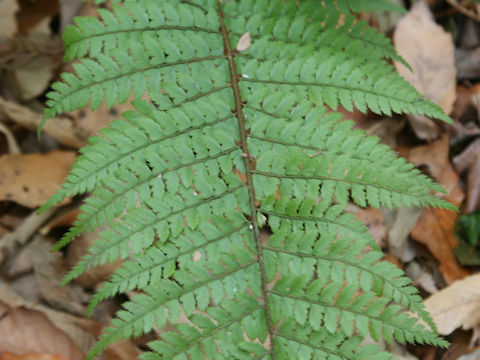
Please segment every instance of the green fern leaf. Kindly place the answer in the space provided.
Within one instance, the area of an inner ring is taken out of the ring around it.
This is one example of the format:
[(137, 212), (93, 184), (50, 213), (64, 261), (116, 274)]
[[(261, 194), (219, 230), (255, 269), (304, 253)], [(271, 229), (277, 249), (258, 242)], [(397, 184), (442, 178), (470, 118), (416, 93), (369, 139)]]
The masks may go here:
[(345, 13), (351, 11), (360, 13), (361, 12), (366, 12), (383, 10), (384, 11), (405, 12), (405, 9), (398, 5), (393, 3), (388, 0), (378, 0), (374, 1), (364, 0), (327, 0), (325, 3), (332, 8), (337, 8), (341, 11)]
[[(370, 9), (367, 2), (327, 1), (324, 7), (316, 1), (246, 0), (234, 1), (127, 0), (109, 10), (100, 10), (100, 20), (83, 17), (65, 31), (66, 59), (81, 59), (74, 64), (75, 74), (64, 74), (48, 96), (46, 117), (89, 105), (93, 108), (130, 100), (135, 109), (124, 113), (84, 147), (63, 187), (42, 207), (41, 212), (70, 196), (88, 193), (75, 224), (56, 245), (59, 249), (84, 232), (102, 229), (90, 249), (63, 280), (67, 283), (92, 267), (122, 259), (122, 265), (91, 299), (90, 313), (99, 302), (128, 290), (142, 292), (125, 303), (89, 355), (89, 360), (116, 341), (156, 330), (159, 338), (149, 343), (150, 351), (141, 355), (145, 359), (392, 359), (377, 346), (362, 345), (363, 338), (445, 346), (414, 287), (400, 270), (386, 261), (363, 225), (344, 209), (349, 202), (372, 207), (425, 206), (455, 208), (435, 195), (443, 189), (383, 145), (334, 112), (339, 106), (382, 114), (415, 113), (449, 121), (448, 117), (394, 72), (384, 58), (401, 60), (386, 38), (346, 15), (342, 26), (337, 26), (341, 13)], [(249, 35), (252, 43), (246, 50), (236, 51), (240, 37)], [(379, 6), (389, 6), (387, 1), (378, 1)]]

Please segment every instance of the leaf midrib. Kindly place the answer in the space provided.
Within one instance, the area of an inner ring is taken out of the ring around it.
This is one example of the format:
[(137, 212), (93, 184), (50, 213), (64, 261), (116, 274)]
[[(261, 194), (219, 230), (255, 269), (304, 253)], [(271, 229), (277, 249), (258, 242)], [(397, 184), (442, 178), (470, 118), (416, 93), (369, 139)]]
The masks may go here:
[(271, 344), (270, 349), (271, 360), (276, 360), (275, 348), (274, 344), (275, 334), (272, 317), (268, 303), (267, 283), (265, 267), (263, 257), (263, 248), (259, 231), (259, 226), (257, 222), (257, 210), (255, 202), (255, 193), (253, 185), (253, 178), (252, 174), (253, 168), (251, 163), (252, 159), (249, 152), (247, 140), (248, 136), (245, 123), (245, 117), (243, 113), (243, 103), (240, 90), (239, 81), (239, 76), (236, 69), (235, 56), (238, 52), (233, 49), (229, 36), (230, 32), (225, 23), (225, 16), (222, 9), (222, 0), (217, 0), (218, 14), (220, 21), (220, 29), (224, 44), (224, 54), (226, 55), (231, 78), (231, 85), (233, 92), (235, 104), (235, 113), (238, 120), (239, 133), (242, 151), (246, 156), (243, 157), (246, 171), (246, 185), (248, 190), (250, 210), (251, 210), (250, 220), (252, 227), (252, 232), (255, 238), (257, 253), (257, 261), (259, 266), (261, 281), (261, 291), (264, 304), (268, 332)]
[(184, 31), (205, 32), (214, 34), (218, 34), (218, 31), (212, 30), (207, 28), (195, 27), (176, 26), (162, 25), (164, 26), (151, 27), (147, 27), (135, 29), (128, 28), (122, 29), (117, 29), (95, 34), (91, 34), (70, 42), (65, 45), (71, 46), (83, 41), (90, 40), (99, 37), (105, 37), (109, 35), (112, 35), (126, 33), (142, 32), (157, 31), (167, 30), (168, 31), (175, 30)]

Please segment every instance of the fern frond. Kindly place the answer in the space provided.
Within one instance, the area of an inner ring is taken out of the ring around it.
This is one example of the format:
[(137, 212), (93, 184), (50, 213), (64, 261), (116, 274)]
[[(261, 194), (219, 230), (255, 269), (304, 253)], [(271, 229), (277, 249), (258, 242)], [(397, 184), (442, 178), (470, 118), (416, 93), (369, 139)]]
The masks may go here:
[(268, 39), (269, 43), (277, 43), (284, 51), (293, 45), (293, 54), (298, 50), (298, 45), (309, 44), (311, 55), (327, 44), (334, 51), (346, 53), (352, 57), (358, 57), (394, 59), (403, 63), (409, 68), (409, 66), (396, 51), (388, 38), (367, 25), (365, 21), (359, 21), (353, 16), (342, 13), (333, 8), (323, 8), (318, 4), (310, 2), (303, 2), (298, 6), (294, 3), (288, 3), (283, 6), (270, 7), (269, 2), (256, 2), (255, 6), (238, 8), (234, 7), (230, 10), (228, 20), (232, 29), (242, 35), (241, 31), (249, 31), (253, 39)]
[(406, 12), (406, 11), (403, 7), (391, 2), (390, 0), (378, 0), (374, 1), (366, 0), (325, 0), (326, 6), (334, 9), (338, 9), (344, 13), (349, 13), (350, 11), (360, 13), (360, 12), (381, 11)]
[[(76, 76), (69, 74), (64, 75), (64, 82), (53, 84), (54, 92), (49, 93), (47, 117), (82, 108), (90, 101), (92, 109), (96, 109), (104, 100), (109, 107), (116, 102), (124, 103), (132, 92), (137, 99), (148, 90), (150, 94), (158, 93), (159, 89), (151, 82), (161, 82), (166, 70), (161, 69), (217, 58), (223, 46), (213, 39), (218, 39), (218, 21), (212, 9), (204, 15), (199, 8), (181, 4), (174, 7), (166, 3), (161, 8), (158, 3), (147, 1), (141, 11), (130, 1), (123, 7), (117, 6), (113, 14), (103, 9), (101, 13), (104, 24), (93, 18), (79, 18), (77, 27), (69, 27), (64, 36), (68, 48), (67, 59), (89, 55), (94, 61), (88, 59), (74, 65)], [(327, 15), (327, 10), (308, 2), (297, 12), (289, 10), (293, 6), (278, 6), (280, 14), (271, 14), (270, 3), (258, 1), (257, 6), (249, 8), (257, 13), (241, 24), (243, 16), (238, 17), (239, 13), (245, 12), (245, 7), (230, 7), (226, 4), (226, 10), (231, 12), (227, 20), (233, 31), (240, 30), (267, 38), (269, 33), (285, 42), (276, 45), (277, 49), (286, 45), (285, 40), (294, 41), (316, 45), (315, 50), (326, 47), (332, 50), (345, 48), (345, 53), (359, 57), (369, 54), (367, 60), (378, 59), (378, 55), (396, 59), (403, 62), (384, 36), (371, 30), (365, 30), (365, 23), (355, 23), (355, 18), (347, 17), (342, 27), (334, 27), (340, 17), (339, 13)], [(310, 20), (311, 25), (302, 33), (300, 25)], [(263, 19), (273, 16), (277, 21), (262, 23)], [(293, 54), (299, 50), (298, 46), (290, 47)], [(323, 24), (325, 30), (323, 36), (318, 36)], [(176, 44), (182, 44), (182, 55)], [(120, 43), (124, 44), (121, 51), (117, 50)], [(298, 16), (284, 16), (292, 13)], [(112, 56), (105, 56), (105, 52)]]
[[(260, 39), (270, 35), (270, 40), (282, 41), (284, 47), (290, 43), (309, 43), (318, 48), (325, 43), (346, 51), (351, 55), (363, 56), (367, 54), (398, 60), (409, 66), (396, 52), (388, 38), (367, 26), (366, 21), (358, 21), (352, 16), (346, 16), (333, 9), (327, 9), (310, 2), (301, 3), (299, 7), (293, 3), (279, 7), (272, 8), (268, 2), (258, 2), (253, 7), (241, 8), (242, 12), (229, 15), (233, 21), (232, 30), (249, 31), (253, 39)], [(138, 16), (131, 19), (125, 15), (116, 17), (107, 11), (100, 9), (100, 15), (103, 22), (92, 17), (76, 18), (76, 26), (68, 26), (63, 36), (67, 50), (64, 57), (67, 61), (88, 56), (94, 58), (117, 47), (118, 43), (133, 44), (142, 41), (145, 36), (159, 35), (172, 30), (191, 30), (192, 22), (183, 22), (181, 26), (174, 22), (170, 22), (166, 14), (173, 12), (168, 6), (164, 9), (158, 5), (150, 4), (147, 11), (158, 18), (165, 17), (164, 22), (155, 21), (149, 22), (145, 16)], [(219, 25), (212, 18), (208, 18), (209, 22), (205, 22), (205, 17), (197, 7), (196, 13), (191, 15), (195, 21), (193, 25), (196, 31), (202, 31), (216, 33)], [(115, 7), (115, 11), (124, 15), (124, 7)], [(276, 21), (280, 15), (282, 23)], [(365, 48), (369, 48), (370, 52), (364, 52)]]
[[(303, 297), (307, 303), (314, 293), (324, 294), (327, 290), (320, 284), (331, 283), (330, 294), (332, 303), (322, 305), (327, 306), (339, 305), (334, 312), (341, 308), (344, 319), (340, 321), (340, 325), (347, 335), (351, 335), (357, 316), (365, 326), (366, 319), (362, 315), (369, 317), (369, 313), (363, 307), (371, 303), (385, 301), (385, 305), (392, 301), (418, 314), (433, 330), (435, 326), (429, 315), (425, 312), (416, 288), (412, 287), (401, 271), (389, 262), (379, 261), (384, 255), (379, 251), (371, 251), (365, 254), (366, 243), (357, 239), (345, 237), (338, 239), (335, 233), (328, 233), (331, 229), (325, 229), (321, 236), (314, 230), (292, 232), (282, 226), (275, 234), (271, 236), (265, 248), (265, 261), (270, 272), (266, 274), (271, 278), (279, 271), (286, 280), (290, 274), (282, 274), (287, 271), (294, 274), (290, 281), (294, 281), (296, 287), (302, 280), (298, 277), (305, 273), (305, 268), (314, 269), (322, 269), (321, 273), (317, 273), (314, 281), (307, 281), (308, 287), (302, 289), (300, 284), (295, 295), (284, 294), (285, 299), (297, 296)], [(397, 319), (387, 325), (387, 329), (397, 328), (395, 333), (399, 341), (404, 342), (405, 334), (410, 332), (410, 325), (404, 327), (400, 330), (403, 321)], [(337, 328), (336, 320), (328, 325), (332, 329)], [(278, 285), (283, 289), (289, 284), (279, 281)], [(357, 291), (363, 292), (361, 296), (355, 297)], [(388, 307), (381, 306), (382, 311), (387, 311)], [(342, 297), (338, 296), (340, 292), (345, 292)], [(363, 326), (363, 332), (370, 327)], [(349, 299), (344, 304), (341, 299)], [(392, 319), (384, 319), (383, 324)], [(371, 337), (378, 338), (374, 332)], [(329, 319), (338, 319), (335, 315)], [(307, 320), (302, 318), (302, 325)], [(347, 302), (354, 298), (353, 303)], [(283, 264), (290, 264), (286, 268)], [(346, 310), (351, 309), (353, 314)], [(359, 331), (360, 323), (356, 329)]]
[[(394, 72), (384, 58), (401, 60), (384, 37), (346, 15), (343, 25), (337, 25), (342, 11), (365, 9), (366, 2), (327, 1), (325, 8), (317, 1), (246, 0), (226, 2), (211, 0), (126, 0), (111, 11), (101, 10), (101, 21), (91, 18), (78, 19), (65, 35), (68, 59), (80, 58), (74, 66), (76, 74), (65, 74), (49, 95), (47, 117), (87, 105), (95, 108), (105, 101), (108, 106), (130, 99), (135, 109), (124, 113), (85, 147), (62, 188), (41, 210), (47, 209), (68, 197), (91, 192), (81, 207), (82, 214), (56, 247), (64, 246), (82, 232), (102, 229), (87, 253), (63, 281), (70, 281), (92, 267), (122, 259), (122, 264), (93, 297), (89, 312), (101, 301), (131, 289), (142, 292), (125, 303), (88, 357), (93, 358), (113, 342), (155, 330), (159, 338), (149, 343), (151, 351), (142, 355), (142, 359), (392, 359), (378, 347), (360, 345), (366, 335), (378, 340), (444, 345), (411, 282), (394, 265), (381, 261), (382, 254), (362, 223), (344, 211), (348, 202), (374, 207), (431, 206), (454, 208), (435, 194), (444, 190), (389, 149), (330, 110), (342, 107), (381, 114), (416, 113), (449, 121), (448, 117)], [(235, 50), (240, 37), (249, 32), (253, 42), (245, 52)], [(272, 233), (265, 239), (260, 231), (262, 226)]]
[(92, 59), (113, 49), (126, 42), (130, 42), (129, 48), (140, 42), (154, 43), (155, 37), (177, 32), (180, 34), (185, 31), (218, 33), (218, 19), (213, 14), (206, 16), (200, 9), (181, 4), (174, 8), (169, 4), (162, 6), (155, 1), (145, 2), (145, 8), (139, 11), (134, 2), (130, 1), (123, 6), (114, 6), (113, 14), (106, 10), (98, 9), (101, 21), (93, 17), (83, 17), (75, 18), (76, 26), (68, 26), (63, 35), (63, 39), (67, 48), (65, 55), (67, 61), (84, 57), (88, 54)]
[[(305, 58), (290, 62), (291, 57), (298, 57), (308, 47), (291, 44), (286, 48), (275, 42), (255, 41), (251, 52), (256, 51), (261, 58), (267, 54), (271, 57), (278, 57), (280, 61), (262, 61), (264, 67), (259, 67), (258, 60), (246, 60), (242, 74), (244, 82), (260, 81), (267, 85), (251, 94), (250, 98), (260, 96), (264, 98), (267, 94), (272, 96), (271, 89), (281, 85), (284, 92), (294, 88), (297, 94), (289, 94), (289, 102), (299, 101), (308, 96), (312, 98), (312, 104), (326, 103), (335, 110), (339, 103), (350, 110), (355, 106), (364, 113), (368, 108), (377, 113), (390, 115), (392, 111), (399, 112), (408, 111), (448, 120), (441, 110), (413, 92), (413, 88), (391, 70), (392, 68), (374, 59), (355, 58), (357, 62), (344, 60), (340, 47), (333, 55), (327, 45), (338, 46), (339, 42), (336, 36), (329, 36), (328, 43), (321, 45), (326, 48), (321, 51), (317, 49), (314, 60), (312, 51), (308, 50)], [(198, 61), (197, 65), (202, 67), (199, 72), (212, 72), (212, 67), (203, 67), (202, 61), (208, 61), (203, 58), (181, 60), (159, 65), (146, 71), (145, 68), (150, 67), (148, 59), (143, 58), (135, 63), (134, 73), (130, 73), (132, 64), (127, 51), (121, 51), (123, 60), (130, 64), (123, 73), (117, 66), (106, 65), (102, 68), (93, 67), (92, 71), (103, 79), (92, 84), (79, 87), (80, 79), (71, 75), (65, 76), (67, 83), (55, 85), (59, 91), (50, 93), (50, 97), (58, 100), (48, 103), (53, 107), (46, 112), (49, 116), (65, 110), (69, 111), (84, 106), (90, 97), (95, 98), (92, 107), (100, 106), (105, 92), (107, 104), (112, 105), (116, 99), (121, 102), (126, 100), (130, 94), (131, 85), (136, 96), (140, 97), (148, 88), (150, 96), (163, 108), (175, 106), (187, 96), (177, 84), (189, 85), (188, 79), (183, 76), (179, 79), (173, 79), (160, 90), (161, 74), (176, 68), (175, 74), (192, 73), (192, 66), (186, 65), (191, 61)], [(48, 207), (68, 196), (92, 190), (97, 181), (94, 163), (86, 166), (93, 175), (79, 169), (68, 178), (64, 188), (48, 203)], [(205, 86), (190, 97), (194, 98), (216, 92), (228, 86), (228, 82), (219, 72), (215, 72), (210, 80), (222, 85), (214, 87), (211, 82), (195, 83), (194, 88)], [(285, 72), (284, 78), (266, 79), (254, 79), (251, 70), (265, 73), (273, 71), (278, 74)], [(299, 72), (305, 69), (319, 81), (306, 83), (299, 80)], [(147, 54), (157, 53), (164, 57), (163, 47), (157, 44), (151, 46)], [(80, 63), (78, 77), (85, 75), (87, 84), (92, 77)], [(129, 52), (136, 54), (142, 53), (142, 49), (138, 49), (139, 40), (132, 40), (128, 42), (136, 47)], [(165, 96), (157, 97), (160, 92), (170, 88), (172, 92)], [(204, 50), (201, 54), (207, 57), (214, 51), (205, 51), (204, 46), (199, 46)], [(175, 46), (180, 35), (175, 35), (170, 44)], [(322, 65), (315, 70), (311, 67), (319, 60)], [(167, 51), (171, 48), (167, 45), (165, 51), (169, 59), (173, 56)], [(113, 60), (101, 54), (105, 63)], [(301, 94), (307, 85), (309, 94)], [(110, 77), (104, 77), (109, 71), (115, 73)], [(221, 51), (217, 50), (214, 56), (220, 56)], [(95, 164), (101, 155), (97, 154)], [(220, 66), (214, 61), (213, 66)], [(366, 54), (372, 54), (368, 51), (362, 52)], [(213, 35), (206, 33), (207, 38)], [(364, 64), (356, 64), (359, 60)], [(114, 55), (120, 51), (113, 51)]]
[[(273, 114), (259, 108), (255, 108), (246, 106), (245, 115), (255, 119), (250, 136), (255, 147), (260, 152), (251, 154), (257, 158), (254, 180), (259, 194), (263, 190), (266, 197), (276, 191), (299, 198), (311, 197), (319, 190), (323, 200), (330, 202), (334, 198), (340, 203), (345, 202), (351, 197), (354, 202), (361, 206), (387, 207), (412, 206), (423, 206), (452, 207), (449, 203), (432, 195), (429, 191), (444, 192), (442, 188), (394, 153), (386, 146), (378, 144), (378, 138), (368, 137), (362, 130), (352, 130), (353, 122), (348, 121), (338, 122), (340, 115), (335, 113), (323, 114), (321, 110), (314, 110), (308, 113), (304, 119), (294, 119)], [(311, 121), (314, 117), (317, 121)]]

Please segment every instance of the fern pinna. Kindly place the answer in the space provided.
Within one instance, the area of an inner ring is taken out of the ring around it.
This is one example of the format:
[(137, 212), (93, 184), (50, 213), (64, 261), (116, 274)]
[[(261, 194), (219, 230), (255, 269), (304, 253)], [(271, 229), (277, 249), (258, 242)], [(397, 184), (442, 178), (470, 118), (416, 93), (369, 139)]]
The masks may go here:
[[(103, 229), (87, 253), (64, 280), (72, 280), (89, 268), (121, 258), (124, 262), (93, 297), (90, 311), (102, 300), (131, 289), (140, 293), (124, 304), (87, 358), (96, 357), (111, 343), (155, 330), (157, 336), (141, 359), (389, 359), (393, 356), (376, 345), (368, 345), (364, 339), (445, 345), (407, 277), (391, 263), (381, 261), (382, 254), (363, 225), (344, 210), (349, 200), (361, 206), (452, 206), (433, 195), (442, 189), (374, 138), (355, 128), (334, 111), (339, 106), (382, 114), (415, 113), (449, 121), (439, 108), (425, 99), (393, 71), (387, 60), (401, 60), (387, 39), (347, 12), (396, 7), (386, 1), (332, 0), (128, 0), (114, 2), (112, 10), (99, 9), (100, 20), (90, 17), (79, 18), (64, 34), (67, 60), (74, 60), (75, 74), (65, 73), (48, 95), (46, 118), (81, 107), (130, 101), (136, 110), (126, 112), (85, 146), (61, 190), (41, 210), (48, 208), (73, 195), (92, 193), (81, 206), (82, 214), (56, 248), (61, 248), (82, 232)], [(252, 42), (236, 50), (241, 37)]]

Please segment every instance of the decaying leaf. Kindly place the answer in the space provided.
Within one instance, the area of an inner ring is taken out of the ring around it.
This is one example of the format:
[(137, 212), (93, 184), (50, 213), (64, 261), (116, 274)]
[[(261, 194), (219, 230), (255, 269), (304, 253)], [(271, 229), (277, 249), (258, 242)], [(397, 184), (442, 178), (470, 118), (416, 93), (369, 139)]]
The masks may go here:
[(404, 347), (396, 343), (392, 343), (387, 345), (388, 350), (394, 355), (396, 360), (418, 360), (418, 358), (409, 353)]
[(382, 141), (385, 144), (393, 148), (395, 148), (397, 145), (396, 137), (398, 132), (402, 130), (406, 122), (404, 118), (400, 120), (391, 118), (384, 118), (379, 121), (375, 121), (373, 125), (369, 126), (365, 131), (370, 135), (378, 136)]
[(456, 60), (458, 71), (458, 78), (463, 80), (468, 79), (475, 79), (479, 77), (480, 71), (480, 47), (476, 47), (472, 49), (456, 49)]
[(0, 157), (0, 200), (6, 200), (13, 201), (26, 207), (33, 208), (41, 205), (49, 199), (56, 191), (68, 173), (72, 164), (75, 159), (75, 152), (69, 151), (54, 151), (47, 154), (16, 154), (4, 155)]
[[(423, 1), (418, 1), (411, 9), (408, 14), (399, 21), (394, 33), (394, 41), (396, 50), (412, 67), (412, 71), (399, 62), (395, 62), (395, 66), (401, 75), (405, 78), (422, 94), (437, 104), (448, 114), (452, 111), (456, 93), (456, 72), (453, 40), (450, 34), (443, 30), (441, 26), (436, 24), (428, 7)], [(441, 129), (431, 120), (422, 116), (409, 116), (411, 124), (417, 136), (422, 139), (436, 139), (439, 135)]]
[(102, 104), (99, 108), (94, 111), (88, 109), (84, 109), (71, 112), (70, 116), (73, 118), (75, 126), (81, 134), (89, 137), (95, 135), (97, 135), (99, 130), (108, 126), (111, 121), (120, 117), (123, 112), (134, 109), (128, 102), (123, 104), (119, 104), (109, 109), (106, 104)]
[(470, 144), (462, 153), (454, 158), (453, 162), (456, 169), (460, 174), (467, 170), (467, 196), (464, 208), (464, 213), (470, 213), (480, 209), (480, 139), (477, 139)]
[(46, 220), (48, 220), (54, 211), (50, 211), (40, 214), (33, 212), (13, 231), (5, 235), (1, 238), (0, 245), (0, 263), (4, 262), (4, 259), (9, 257), (13, 255), (19, 247), (23, 246), (38, 229)]
[(0, 3), (0, 12), (2, 21), (0, 21), (0, 40), (4, 40), (9, 38), (13, 36), (17, 31), (17, 24), (16, 20), (15, 15), (19, 8), (17, 0), (2, 0)]
[(19, 68), (14, 70), (15, 80), (20, 93), (23, 100), (32, 100), (46, 91), (51, 81), (53, 73), (51, 60), (45, 56), (38, 57)]
[(420, 265), (417, 261), (413, 261), (408, 264), (405, 270), (410, 279), (412, 279), (412, 283), (416, 286), (421, 288), (430, 294), (436, 293), (439, 291), (435, 283), (435, 279), (433, 277), (432, 273), (425, 268)]
[(383, 248), (386, 247), (387, 235), (387, 230), (382, 212), (380, 210), (372, 208), (362, 209), (364, 208), (360, 208), (354, 212), (356, 217), (365, 224), (369, 232), (373, 237), (378, 245)]
[(388, 237), (388, 241), (389, 249), (392, 253), (394, 255), (405, 262), (411, 261), (415, 254), (411, 249), (411, 245), (409, 243), (409, 234), (416, 224), (418, 219), (422, 212), (422, 209), (412, 207), (412, 208), (401, 207), (392, 211), (388, 210), (384, 210), (384, 214), (388, 211), (390, 216), (388, 217), (390, 221), (387, 221)]
[[(70, 118), (64, 117), (55, 117), (46, 122), (42, 132), (49, 134), (61, 143), (76, 148), (80, 148), (86, 144), (86, 140), (89, 135), (84, 129), (76, 127), (76, 125)], [(18, 104), (14, 102), (6, 100), (0, 97), (0, 112), (19, 125), (36, 132), (42, 121), (42, 114), (33, 111), (29, 108)]]
[[(101, 282), (106, 280), (121, 264), (119, 260), (113, 263), (107, 263), (90, 269), (76, 279), (75, 282), (85, 287), (93, 288)], [(82, 234), (75, 239), (69, 246), (67, 250), (67, 262), (68, 266), (72, 267), (86, 254), (88, 249), (91, 245), (98, 237), (98, 232), (90, 232), (85, 234)]]
[(456, 329), (461, 328), (466, 330), (471, 329), (480, 324), (480, 274), (476, 274), (465, 278), (465, 279), (457, 281), (433, 295), (424, 301), (427, 310), (431, 315), (437, 325), (439, 333), (443, 335), (448, 335)]
[(8, 258), (5, 268), (5, 272), (9, 279), (14, 278), (19, 275), (33, 270), (35, 285), (38, 289), (38, 296), (51, 306), (56, 309), (81, 316), (85, 315), (85, 309), (82, 303), (88, 301), (88, 297), (77, 284), (73, 283), (62, 286), (58, 286), (62, 279), (67, 274), (67, 269), (62, 254), (58, 252), (51, 253), (52, 243), (40, 235), (36, 235), (32, 241), (22, 248), (16, 256)]
[[(66, 348), (63, 348), (72, 352), (68, 354), (56, 353), (65, 357), (70, 360), (81, 360), (94, 343), (94, 337), (87, 329), (91, 324), (96, 322), (92, 320), (79, 318), (57, 311), (47, 308), (44, 306), (25, 300), (16, 293), (6, 284), (0, 281), (0, 302), (4, 305), (4, 309), (22, 309), (32, 311), (27, 314), (35, 314), (40, 320), (45, 318), (49, 321), (39, 320), (39, 326), (45, 326), (45, 329), (51, 329), (52, 333), (58, 335), (57, 341)], [(0, 331), (0, 349), (17, 353), (19, 351), (13, 351), (9, 348), (3, 347), (1, 341), (11, 340), (11, 338), (4, 338), (5, 332)], [(30, 352), (37, 353), (52, 353), (50, 348), (45, 351), (37, 349), (30, 350), (24, 346), (22, 353), (26, 353)], [(18, 330), (20, 335), (29, 328), (26, 326)], [(68, 340), (69, 338), (74, 346), (66, 345), (71, 343)], [(43, 346), (52, 346), (49, 342)], [(30, 335), (34, 329), (30, 328), (29, 333)], [(5, 325), (11, 325), (9, 322)], [(9, 344), (13, 342), (9, 341)]]
[(69, 360), (64, 357), (59, 355), (41, 354), (27, 354), (19, 355), (7, 352), (3, 352), (0, 357), (0, 360)]
[(51, 323), (45, 315), (40, 312), (19, 307), (11, 308), (0, 301), (0, 349), (17, 354), (37, 353), (42, 354), (60, 355), (66, 359), (75, 360), (82, 360), (85, 356), (70, 338)]
[[(423, 211), (416, 225), (412, 230), (411, 235), (413, 239), (425, 245), (440, 264), (440, 270), (446, 281), (449, 284), (468, 275), (468, 272), (459, 266), (453, 254), (453, 251), (459, 243), (455, 235), (455, 225), (457, 214), (449, 210), (434, 208), (430, 208)], [(458, 184), (460, 180), (448, 160), (448, 137), (444, 136), (431, 144), (417, 147), (411, 150), (409, 160), (417, 166), (423, 165), (428, 167), (429, 174), (447, 190), (448, 194), (442, 197), (459, 207), (464, 199), (464, 194)]]
[(33, 1), (21, 1), (21, 10), (18, 14), (17, 19), (19, 30), (22, 34), (26, 34), (30, 33), (37, 27), (39, 23), (49, 20), (58, 13), (59, 7), (59, 1), (45, 0), (37, 0)]
[(116, 343), (110, 346), (106, 351), (104, 355), (104, 360), (134, 360), (138, 359), (141, 353), (137, 347), (131, 342), (126, 340), (121, 341)]

